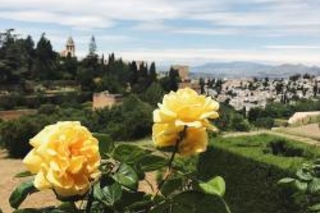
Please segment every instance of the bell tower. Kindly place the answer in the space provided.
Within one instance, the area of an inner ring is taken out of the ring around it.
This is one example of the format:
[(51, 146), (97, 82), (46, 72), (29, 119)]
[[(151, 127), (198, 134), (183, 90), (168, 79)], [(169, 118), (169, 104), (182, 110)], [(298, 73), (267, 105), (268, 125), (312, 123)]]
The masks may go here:
[(71, 36), (68, 38), (66, 45), (65, 56), (65, 57), (68, 56), (69, 53), (71, 57), (75, 57), (75, 45), (73, 40)]

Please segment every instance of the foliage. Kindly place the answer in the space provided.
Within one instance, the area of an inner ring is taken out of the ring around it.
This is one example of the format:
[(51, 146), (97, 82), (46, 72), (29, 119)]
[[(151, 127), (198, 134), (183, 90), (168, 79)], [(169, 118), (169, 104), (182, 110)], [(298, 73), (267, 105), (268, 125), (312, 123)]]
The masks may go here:
[[(112, 93), (119, 93), (123, 94), (130, 92), (143, 96), (145, 92), (153, 83), (158, 82), (158, 78), (156, 70), (156, 66), (153, 61), (150, 66), (144, 63), (137, 65), (137, 62), (126, 63), (121, 58), (117, 59), (113, 53), (109, 55), (108, 60), (105, 60), (103, 54), (101, 57), (96, 54), (97, 44), (93, 35), (89, 44), (89, 52), (87, 56), (80, 61), (75, 57), (71, 57), (71, 55), (61, 56), (53, 50), (50, 40), (46, 38), (44, 32), (37, 43), (35, 44), (30, 35), (26, 38), (19, 38), (18, 34), (14, 34), (14, 29), (10, 29), (0, 35), (0, 83), (6, 87), (13, 84), (18, 85), (24, 85), (25, 80), (32, 81), (63, 80), (74, 80), (80, 85), (82, 91), (98, 92), (108, 90)], [(165, 91), (177, 90), (178, 87), (179, 75), (177, 71), (171, 70), (168, 75), (160, 85)], [(16, 105), (11, 103), (9, 99), (5, 108), (10, 109)], [(30, 92), (30, 89), (23, 88)], [(104, 61), (108, 61), (107, 65)]]
[(303, 206), (294, 203), (290, 196), (290, 191), (280, 189), (277, 185), (277, 181), (284, 177), (292, 175), (297, 167), (303, 162), (311, 160), (320, 155), (320, 150), (309, 145), (300, 143), (296, 141), (285, 140), (286, 147), (292, 149), (302, 150), (302, 156), (290, 157), (272, 153), (270, 150), (271, 143), (280, 144), (276, 141), (284, 141), (279, 137), (267, 135), (258, 135), (258, 136), (227, 138), (217, 138), (213, 140), (207, 151), (200, 156), (198, 167), (199, 177), (203, 179), (210, 179), (210, 177), (219, 175), (223, 176), (228, 184), (228, 189), (225, 195), (230, 204), (230, 208), (235, 212), (242, 213), (253, 212), (257, 213), (276, 212), (282, 213), (303, 212)]
[[(231, 213), (223, 197), (226, 191), (226, 185), (223, 179), (219, 176), (205, 180), (197, 179), (197, 177), (189, 172), (185, 173), (184, 169), (174, 162), (172, 157), (168, 160), (163, 153), (153, 149), (140, 147), (135, 145), (123, 144), (116, 145), (106, 137), (98, 134), (99, 143), (104, 144), (102, 152), (101, 176), (98, 181), (92, 183), (90, 191), (83, 198), (63, 198), (63, 201), (58, 195), (57, 198), (65, 203), (57, 207), (45, 207), (41, 209), (18, 209), (20, 205), (26, 198), (28, 194), (37, 192), (33, 186), (32, 182), (27, 181), (18, 186), (13, 192), (9, 200), (11, 206), (16, 209), (16, 213), (22, 212), (29, 213), (35, 212), (39, 213), (70, 212), (86, 213), (93, 212), (126, 212), (131, 213), (144, 212), (159, 213), (163, 212), (176, 213), (204, 213), (216, 211), (219, 207), (221, 211)], [(154, 172), (164, 170), (168, 166), (167, 172), (165, 172), (157, 188), (151, 187), (151, 191), (140, 191), (139, 183), (146, 181), (146, 176), (147, 172)], [(77, 206), (73, 202), (82, 200), (86, 201)], [(24, 177), (30, 174), (24, 173), (19, 177)], [(176, 150), (171, 154), (175, 157)]]
[(295, 201), (304, 207), (304, 212), (313, 213), (320, 213), (320, 205), (319, 201), (320, 201), (319, 197), (320, 187), (320, 160), (318, 159), (311, 163), (304, 163), (296, 172), (294, 177), (283, 178), (278, 182), (281, 186), (294, 192), (292, 196)]
[(79, 109), (67, 107), (70, 106), (74, 106), (72, 103), (72, 99), (68, 99), (70, 103), (66, 102), (68, 98), (62, 103), (68, 103), (68, 105), (62, 105), (62, 107), (50, 104), (41, 105), (38, 111), (38, 114), (25, 116), (15, 120), (4, 122), (0, 125), (0, 133), (2, 142), (9, 152), (10, 156), (17, 158), (24, 157), (26, 153), (30, 150), (30, 146), (28, 144), (29, 139), (33, 136), (45, 126), (51, 123), (56, 123), (57, 121), (78, 120), (92, 131), (107, 134), (114, 140), (133, 140), (143, 138), (150, 135), (152, 122), (152, 107), (149, 105), (143, 102), (136, 96), (129, 96), (124, 99), (124, 103), (122, 105), (95, 111), (86, 108), (82, 109), (80, 104), (75, 104)]
[(157, 105), (161, 100), (164, 94), (165, 93), (163, 89), (159, 83), (152, 83), (145, 92), (142, 96), (142, 100), (143, 100), (148, 103), (152, 106), (156, 107)]
[(165, 78), (160, 79), (160, 83), (165, 91), (168, 92), (173, 91), (177, 91), (179, 82), (180, 82), (180, 79), (178, 71), (174, 69), (173, 70), (172, 66), (169, 72), (168, 76), (164, 77)]
[(296, 147), (289, 143), (285, 140), (284, 139), (281, 139), (273, 141), (269, 143), (268, 142), (266, 149), (264, 149), (264, 153), (270, 153), (277, 156), (290, 157), (308, 157), (308, 155), (307, 151), (302, 148)]
[(44, 126), (49, 124), (49, 119), (45, 116), (40, 116), (36, 117), (26, 117), (22, 118), (17, 121), (13, 121), (3, 122), (0, 126), (0, 133), (4, 146), (8, 151), (10, 156), (16, 158), (23, 157), (28, 153), (31, 148), (28, 142), (28, 140), (34, 136), (37, 132), (41, 130)]
[[(270, 126), (272, 122), (271, 119), (281, 118), (285, 118), (287, 119), (291, 116), (296, 112), (315, 111), (316, 111), (320, 110), (320, 100), (306, 100), (302, 99), (297, 101), (293, 104), (273, 103), (268, 103), (264, 109), (256, 107), (257, 108), (251, 108), (249, 112), (248, 113), (248, 119), (251, 123), (258, 124), (258, 126), (266, 126), (264, 127)], [(263, 125), (263, 123), (264, 122), (267, 124)], [(259, 120), (259, 119), (263, 118), (263, 120)]]
[(232, 107), (226, 104), (222, 103), (220, 103), (220, 107), (219, 112), (220, 116), (219, 119), (214, 122), (219, 130), (222, 131), (249, 131), (250, 129), (250, 125), (248, 121), (244, 117), (244, 116), (235, 111)]
[(235, 113), (231, 120), (231, 127), (233, 130), (240, 131), (248, 131), (250, 130), (250, 126), (249, 122), (245, 119), (244, 119), (242, 115), (236, 113), (236, 115)]
[(257, 118), (255, 121), (251, 122), (257, 127), (263, 128), (270, 129), (274, 126), (274, 119), (269, 117), (259, 117), (261, 118)]
[(132, 140), (142, 138), (147, 136), (151, 134), (152, 117), (151, 119), (153, 109), (147, 104), (141, 101), (138, 97), (134, 96), (128, 96), (124, 101), (122, 105), (114, 107), (110, 109), (106, 108), (93, 113), (93, 118), (88, 125), (91, 129), (98, 132), (105, 133), (109, 134), (114, 140)]

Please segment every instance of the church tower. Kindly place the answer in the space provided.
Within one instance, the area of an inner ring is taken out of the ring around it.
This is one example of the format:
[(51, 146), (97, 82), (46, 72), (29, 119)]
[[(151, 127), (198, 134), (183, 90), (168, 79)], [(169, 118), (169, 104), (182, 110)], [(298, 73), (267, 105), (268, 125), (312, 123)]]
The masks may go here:
[(64, 57), (66, 57), (70, 54), (71, 57), (75, 57), (75, 45), (73, 40), (71, 36), (70, 36), (67, 41), (66, 44), (66, 49), (63, 51), (62, 51), (60, 55)]

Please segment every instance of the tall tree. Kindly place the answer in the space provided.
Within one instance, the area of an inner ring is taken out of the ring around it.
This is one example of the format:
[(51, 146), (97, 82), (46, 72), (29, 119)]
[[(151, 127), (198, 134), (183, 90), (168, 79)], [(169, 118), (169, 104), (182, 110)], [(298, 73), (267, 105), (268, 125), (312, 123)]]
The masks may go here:
[(57, 54), (54, 52), (50, 41), (46, 38), (44, 32), (37, 44), (35, 52), (35, 60), (33, 70), (33, 74), (36, 78), (44, 80), (47, 79), (55, 79), (57, 76), (57, 69), (56, 58)]
[(129, 70), (131, 73), (131, 77), (130, 81), (131, 85), (136, 84), (138, 80), (138, 76), (139, 77), (137, 65), (135, 61), (133, 61), (129, 66)]
[(97, 48), (95, 37), (92, 35), (89, 45), (89, 56), (94, 56), (96, 54)]
[(202, 77), (199, 79), (200, 89), (200, 94), (204, 94), (205, 92), (205, 82), (203, 78)]
[(152, 82), (156, 82), (157, 80), (157, 78), (156, 67), (154, 62), (152, 62), (150, 66), (149, 73), (151, 83)]

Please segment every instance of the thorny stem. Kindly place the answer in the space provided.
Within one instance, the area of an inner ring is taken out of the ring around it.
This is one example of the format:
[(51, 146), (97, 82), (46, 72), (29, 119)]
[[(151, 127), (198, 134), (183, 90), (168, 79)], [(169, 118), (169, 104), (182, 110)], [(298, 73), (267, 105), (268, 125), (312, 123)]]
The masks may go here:
[(159, 184), (158, 189), (155, 195), (159, 195), (158, 194), (161, 190), (161, 189), (166, 181), (167, 181), (170, 175), (171, 175), (173, 163), (175, 157), (179, 150), (179, 147), (181, 143), (186, 135), (187, 126), (184, 126), (184, 127), (183, 131), (180, 132), (179, 137), (175, 144), (174, 150), (169, 160), (168, 165), (168, 170), (164, 178), (163, 179)]

